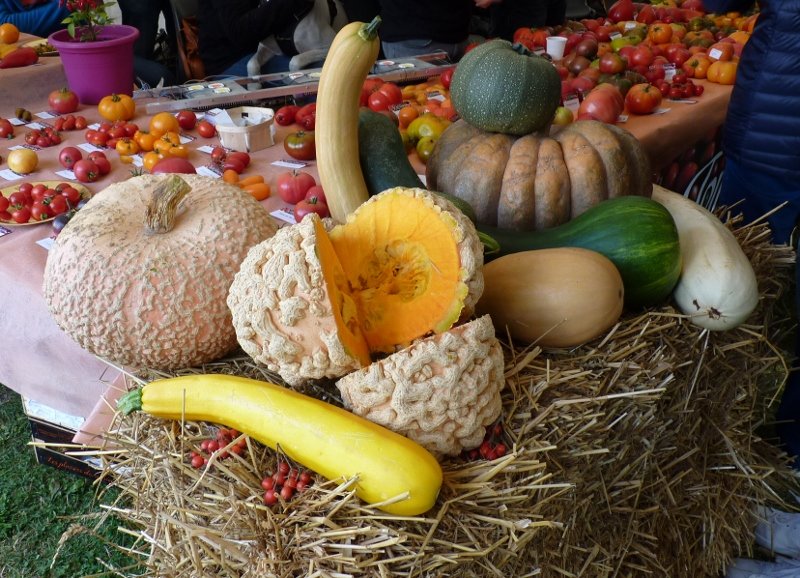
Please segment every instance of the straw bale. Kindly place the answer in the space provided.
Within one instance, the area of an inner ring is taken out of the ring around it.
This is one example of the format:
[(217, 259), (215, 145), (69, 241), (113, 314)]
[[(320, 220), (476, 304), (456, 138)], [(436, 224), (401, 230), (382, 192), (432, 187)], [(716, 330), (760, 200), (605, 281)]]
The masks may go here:
[[(395, 517), (365, 506), (352, 493), (352, 480), (320, 480), (290, 501), (269, 508), (263, 504), (259, 480), (275, 468), (277, 455), (251, 440), (245, 454), (195, 470), (189, 464), (188, 451), (214, 432), (212, 424), (166, 422), (143, 415), (118, 418), (107, 439), (114, 452), (101, 452), (107, 478), (125, 497), (105, 510), (123, 518), (149, 575), (179, 577), (463, 577), (716, 577), (735, 556), (751, 552), (756, 505), (780, 505), (794, 482), (786, 455), (762, 437), (787, 373), (786, 357), (779, 347), (793, 327), (785, 290), (791, 285), (792, 250), (770, 245), (765, 224), (735, 230), (759, 277), (762, 301), (749, 323), (729, 332), (713, 333), (695, 327), (669, 306), (624, 316), (606, 335), (571, 351), (505, 346), (506, 378), (502, 423), (508, 454), (493, 461), (454, 458), (444, 462), (445, 481), (436, 507), (422, 517)], [(275, 381), (279, 379), (242, 356), (206, 366), (202, 371), (234, 374)], [(337, 404), (337, 391), (328, 383), (318, 382), (306, 392)], [(130, 380), (145, 382), (160, 375), (142, 374)]]

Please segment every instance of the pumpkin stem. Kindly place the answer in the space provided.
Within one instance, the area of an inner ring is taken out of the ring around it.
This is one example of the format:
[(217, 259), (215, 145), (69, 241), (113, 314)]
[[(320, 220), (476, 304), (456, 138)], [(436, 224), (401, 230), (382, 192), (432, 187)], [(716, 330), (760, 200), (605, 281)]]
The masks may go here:
[(124, 394), (117, 402), (117, 408), (123, 415), (128, 415), (136, 411), (142, 410), (142, 396), (143, 388), (137, 388)]
[(145, 213), (145, 232), (149, 235), (167, 233), (173, 229), (178, 206), (191, 188), (182, 178), (175, 174), (171, 174), (168, 178), (158, 183), (155, 188)]
[(360, 28), (358, 32), (359, 37), (366, 42), (372, 41), (377, 36), (377, 32), (381, 22), (380, 16), (375, 16), (371, 22), (363, 24)]
[(484, 255), (490, 255), (496, 253), (500, 251), (500, 245), (498, 241), (486, 233), (478, 230), (478, 236), (482, 243), (484, 247)]
[(524, 45), (520, 43), (516, 43), (512, 44), (512, 49), (516, 51), (518, 53), (522, 55), (531, 56), (533, 53)]

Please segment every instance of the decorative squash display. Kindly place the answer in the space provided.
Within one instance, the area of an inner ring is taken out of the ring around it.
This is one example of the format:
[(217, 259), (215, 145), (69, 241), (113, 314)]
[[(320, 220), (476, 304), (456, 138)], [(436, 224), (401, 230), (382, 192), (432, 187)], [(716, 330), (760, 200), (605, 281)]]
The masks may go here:
[(505, 383), (503, 354), (489, 315), (474, 320), (445, 332), (416, 342), (411, 346), (344, 377), (336, 383), (346, 407), (359, 415), (412, 439), (436, 455), (454, 455), (481, 445), (487, 427), (498, 418), (502, 409), (500, 392)]
[(220, 358), (236, 347), (236, 337), (224, 298), (247, 249), (275, 233), (275, 226), (266, 209), (246, 192), (214, 178), (197, 175), (144, 175), (111, 185), (93, 197), (62, 230), (48, 254), (43, 291), (49, 310), (59, 326), (86, 350), (123, 365), (167, 370), (194, 366)]
[(483, 289), (482, 267), (483, 251), (474, 226), (452, 203), (423, 189), (392, 188), (369, 199), (347, 221), (328, 232), (316, 215), (306, 216), (300, 223), (280, 229), (276, 235), (251, 250), (231, 284), (228, 300), (240, 345), (252, 358), (276, 372), (292, 385), (323, 377), (338, 377), (369, 364), (371, 352), (392, 352), (429, 333), (446, 331), (461, 318), (470, 316)]
[(520, 45), (513, 45), (508, 41), (496, 39), (484, 43), (467, 52), (460, 61), (453, 75), (450, 87), (451, 100), (460, 117), (481, 130), (517, 135), (525, 135), (549, 126), (561, 98), (561, 80), (552, 63), (544, 58), (533, 54)]
[(505, 336), (506, 330), (512, 338), (523, 343), (533, 343), (548, 347), (571, 347), (579, 345), (602, 334), (617, 322), (623, 310), (624, 288), (621, 276), (612, 262), (597, 252), (580, 248), (558, 248), (527, 251), (504, 256), (485, 265), (486, 290), (478, 304), (478, 313), (490, 315), (499, 333)]
[(207, 421), (235, 428), (274, 449), (278, 446), (291, 459), (329, 479), (359, 477), (355, 487), (356, 495), (369, 504), (377, 504), (377, 508), (392, 514), (414, 516), (426, 512), (434, 505), (442, 483), (441, 467), (434, 457), (417, 443), (343, 409), (272, 383), (228, 375), (197, 374), (153, 381), (123, 396), (118, 403), (120, 411), (126, 414), (141, 410), (160, 418), (178, 420)]
[(751, 264), (734, 235), (713, 213), (682, 195), (655, 185), (652, 197), (664, 206), (674, 218), (679, 236), (683, 262), (682, 272), (673, 293), (673, 299), (681, 312), (690, 316), (691, 322), (700, 327), (715, 331), (732, 329), (746, 321), (759, 303), (759, 291), (757, 278)]
[(626, 195), (650, 196), (652, 192), (650, 163), (647, 156), (636, 139), (625, 130), (599, 121), (576, 121), (552, 137), (531, 134), (519, 137), (496, 133), (486, 133), (460, 120), (444, 131), (426, 165), (427, 186), (461, 198), (472, 206), (480, 224), (516, 230), (541, 230), (564, 223), (605, 199)]

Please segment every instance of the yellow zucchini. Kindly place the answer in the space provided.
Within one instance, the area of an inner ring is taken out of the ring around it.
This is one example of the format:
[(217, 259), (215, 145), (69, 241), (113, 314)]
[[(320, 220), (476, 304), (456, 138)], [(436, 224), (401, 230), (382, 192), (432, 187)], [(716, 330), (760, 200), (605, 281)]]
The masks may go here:
[(377, 31), (381, 19), (377, 17), (370, 23), (352, 22), (343, 27), (336, 35), (323, 65), (318, 87), (315, 130), (316, 160), (321, 185), (325, 191), (328, 206), (332, 217), (340, 223), (345, 222), (348, 215), (369, 198), (368, 190), (360, 167), (358, 146), (359, 102), (362, 86), (378, 55), (380, 44)]
[[(199, 374), (156, 380), (128, 393), (119, 400), (118, 408), (125, 414), (140, 410), (157, 417), (176, 420), (207, 421), (232, 427), (274, 449), (279, 445), (289, 458), (329, 479), (359, 477), (355, 489), (358, 498), (390, 514), (413, 516), (426, 512), (434, 505), (442, 483), (442, 470), (436, 459), (416, 442), (338, 407), (275, 384), (231, 375)], [(405, 494), (405, 499), (391, 500)]]

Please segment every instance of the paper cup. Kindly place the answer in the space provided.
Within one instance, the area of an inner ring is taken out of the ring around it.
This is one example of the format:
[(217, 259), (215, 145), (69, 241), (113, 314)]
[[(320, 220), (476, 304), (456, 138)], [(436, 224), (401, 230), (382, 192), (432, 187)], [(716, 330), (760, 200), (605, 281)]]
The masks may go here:
[(546, 38), (546, 52), (555, 60), (561, 59), (563, 57), (567, 38), (560, 36), (551, 36)]

